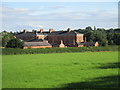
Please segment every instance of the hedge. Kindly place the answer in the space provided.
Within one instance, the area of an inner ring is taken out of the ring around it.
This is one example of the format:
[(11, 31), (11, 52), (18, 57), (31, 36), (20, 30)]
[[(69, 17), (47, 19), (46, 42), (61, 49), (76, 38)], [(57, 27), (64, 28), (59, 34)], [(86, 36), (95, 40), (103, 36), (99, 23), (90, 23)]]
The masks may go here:
[(29, 49), (22, 49), (8, 48), (3, 48), (2, 50), (2, 54), (5, 55), (9, 55), (24, 54), (39, 54), (54, 53), (59, 53), (74, 52), (87, 52), (92, 51), (90, 52), (103, 51), (118, 51), (118, 47), (120, 46), (112, 45), (114, 46), (106, 46), (92, 47), (74, 47), (60, 48), (43, 48)]

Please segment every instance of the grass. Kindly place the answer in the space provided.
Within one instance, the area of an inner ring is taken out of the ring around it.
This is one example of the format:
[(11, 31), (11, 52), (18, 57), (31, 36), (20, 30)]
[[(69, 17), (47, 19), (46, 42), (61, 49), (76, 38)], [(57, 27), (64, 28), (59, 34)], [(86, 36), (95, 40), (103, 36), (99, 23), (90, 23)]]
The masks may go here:
[(119, 64), (118, 61), (118, 53), (117, 51), (115, 52), (96, 52), (76, 53), (71, 53), (43, 54), (38, 54), (18, 55), (3, 55), (3, 88), (78, 88), (97, 87), (117, 87), (117, 81), (118, 69), (117, 65)]

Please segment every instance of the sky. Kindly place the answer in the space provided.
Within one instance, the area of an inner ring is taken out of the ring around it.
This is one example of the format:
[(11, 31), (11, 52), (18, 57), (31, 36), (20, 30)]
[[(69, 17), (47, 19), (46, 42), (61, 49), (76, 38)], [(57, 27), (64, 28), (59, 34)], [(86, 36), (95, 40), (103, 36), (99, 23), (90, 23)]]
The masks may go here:
[(65, 30), (68, 28), (75, 29), (84, 28), (88, 26), (100, 28), (117, 28), (118, 26), (118, 2), (3, 2), (1, 6), (0, 4), (0, 8), (2, 8), (2, 16), (0, 16), (0, 21), (2, 18), (2, 30), (11, 31), (15, 32), (16, 31), (21, 31), (24, 29), (26, 29), (30, 31), (34, 29), (38, 31), (41, 27), (42, 28), (46, 31), (50, 28), (52, 28), (57, 31), (58, 30)]

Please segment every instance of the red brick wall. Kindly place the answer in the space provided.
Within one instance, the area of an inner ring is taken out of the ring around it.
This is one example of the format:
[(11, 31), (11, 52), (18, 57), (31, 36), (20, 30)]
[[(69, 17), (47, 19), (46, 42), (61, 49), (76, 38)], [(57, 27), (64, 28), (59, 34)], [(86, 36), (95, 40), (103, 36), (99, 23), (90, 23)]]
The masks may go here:
[(51, 48), (53, 46), (30, 46), (32, 47), (28, 46), (25, 46), (24, 49), (31, 48)]
[(51, 43), (60, 44), (60, 41), (63, 40), (63, 43), (66, 45), (73, 44), (74, 40), (76, 40), (76, 39), (75, 35), (49, 35), (48, 38), (48, 42)]

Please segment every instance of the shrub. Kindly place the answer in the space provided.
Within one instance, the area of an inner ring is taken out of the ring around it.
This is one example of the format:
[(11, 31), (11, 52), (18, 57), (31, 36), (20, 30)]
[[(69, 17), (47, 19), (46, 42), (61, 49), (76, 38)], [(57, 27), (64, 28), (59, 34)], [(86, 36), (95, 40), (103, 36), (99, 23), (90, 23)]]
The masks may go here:
[(4, 48), (2, 49), (2, 53), (3, 55), (7, 55), (22, 54), (39, 54), (54, 53), (58, 53), (73, 52), (84, 52), (89, 51), (93, 52), (98, 51), (118, 51), (118, 47), (120, 46), (111, 45), (113, 46), (106, 46), (92, 47), (75, 47), (61, 48), (56, 48), (58, 47), (54, 48), (41, 48), (31, 49), (33, 48), (29, 49), (25, 49), (11, 48)]
[(6, 47), (9, 48), (23, 48), (24, 44), (24, 42), (19, 40), (20, 39), (14, 38), (12, 39), (7, 43)]

